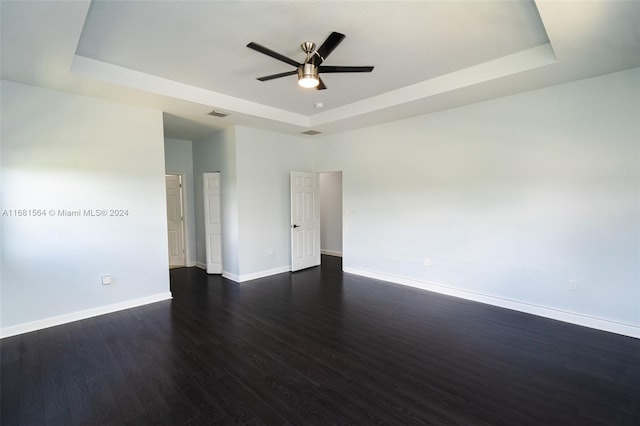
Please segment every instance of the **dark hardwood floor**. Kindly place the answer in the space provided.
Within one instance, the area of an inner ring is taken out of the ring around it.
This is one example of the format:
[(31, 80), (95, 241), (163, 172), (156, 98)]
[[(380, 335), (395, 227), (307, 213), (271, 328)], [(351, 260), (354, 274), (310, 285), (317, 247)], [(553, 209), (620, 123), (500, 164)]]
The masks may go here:
[(491, 425), (640, 425), (640, 340), (584, 328), (534, 316), (341, 273), (340, 258), (324, 257), (322, 267), (238, 284), (191, 267), (171, 270), (172, 301), (162, 302), (1, 340), (1, 425), (73, 425), (96, 424), (131, 425), (234, 424)]

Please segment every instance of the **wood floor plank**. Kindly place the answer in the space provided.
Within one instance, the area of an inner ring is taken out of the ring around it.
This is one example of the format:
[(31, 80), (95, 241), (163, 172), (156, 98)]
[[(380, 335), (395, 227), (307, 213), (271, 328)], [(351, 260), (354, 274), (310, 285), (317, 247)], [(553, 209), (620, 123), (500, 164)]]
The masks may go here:
[(323, 256), (322, 267), (272, 276), (240, 284), (192, 267), (170, 270), (173, 299), (1, 340), (1, 423), (8, 425), (42, 424), (277, 425), (336, 424), (347, 425), (541, 425), (640, 425), (640, 340), (603, 332), (491, 306), (342, 273), (340, 258)]
[(68, 401), (72, 424), (99, 424), (99, 421), (94, 410), (85, 379), (85, 375), (89, 374), (87, 362), (86, 345), (80, 341), (76, 334), (81, 330), (81, 324), (77, 322), (61, 327), (55, 327), (53, 331), (56, 339), (63, 349), (62, 353), (59, 357), (60, 363), (63, 373), (64, 386)]
[(19, 414), (20, 424), (29, 424), (36, 425), (45, 423), (44, 400), (44, 393), (42, 379), (42, 367), (40, 353), (40, 346), (38, 340), (38, 332), (24, 334), (21, 343), (20, 376), (20, 412)]
[(144, 409), (137, 396), (130, 386), (126, 379), (120, 366), (111, 351), (108, 341), (117, 337), (113, 334), (104, 335), (100, 324), (107, 321), (106, 316), (102, 316), (82, 321), (82, 323), (88, 346), (88, 355), (93, 361), (94, 368), (101, 373), (101, 380), (104, 386), (108, 387), (111, 397), (107, 396), (105, 399), (109, 410), (113, 412), (118, 411), (118, 415), (114, 415), (118, 422), (123, 422), (144, 416)]
[(1, 367), (0, 374), (0, 424), (8, 426), (14, 426), (19, 424), (20, 384), (20, 345), (22, 336), (18, 335), (0, 340), (0, 354), (1, 358), (0, 363)]
[(68, 400), (64, 382), (64, 371), (60, 361), (62, 354), (63, 348), (56, 339), (52, 328), (42, 330), (38, 331), (42, 366), (43, 392), (44, 392), (43, 399), (46, 424), (70, 424), (72, 423)]

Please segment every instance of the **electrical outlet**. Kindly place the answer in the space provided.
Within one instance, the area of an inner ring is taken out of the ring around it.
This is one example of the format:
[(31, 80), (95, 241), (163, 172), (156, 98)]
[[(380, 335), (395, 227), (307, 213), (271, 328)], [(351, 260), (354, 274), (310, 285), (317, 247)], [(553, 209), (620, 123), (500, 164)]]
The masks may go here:
[(111, 285), (112, 283), (112, 277), (109, 275), (104, 275), (101, 277), (101, 281), (102, 285)]
[(425, 257), (423, 261), (423, 265), (426, 267), (431, 266), (432, 264), (432, 259), (428, 257)]
[(578, 287), (577, 282), (576, 280), (570, 279), (567, 283), (567, 287), (568, 289), (573, 291), (577, 291)]

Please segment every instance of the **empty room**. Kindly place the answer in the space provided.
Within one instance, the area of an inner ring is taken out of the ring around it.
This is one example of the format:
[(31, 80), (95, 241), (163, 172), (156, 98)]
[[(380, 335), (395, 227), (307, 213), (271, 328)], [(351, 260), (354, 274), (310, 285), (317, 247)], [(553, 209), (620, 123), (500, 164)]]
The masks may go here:
[(634, 0), (322, 1), (62, 1), (0, 0), (0, 213), (0, 423), (4, 425), (420, 424), (431, 425), (640, 425), (640, 2)]

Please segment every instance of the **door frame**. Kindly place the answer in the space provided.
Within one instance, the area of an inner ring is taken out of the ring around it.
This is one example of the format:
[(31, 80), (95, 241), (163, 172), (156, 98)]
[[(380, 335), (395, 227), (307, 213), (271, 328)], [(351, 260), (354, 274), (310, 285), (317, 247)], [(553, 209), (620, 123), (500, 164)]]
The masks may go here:
[[(188, 229), (186, 209), (186, 201), (185, 192), (186, 178), (186, 174), (182, 172), (170, 172), (165, 172), (165, 177), (169, 175), (175, 176), (179, 176), (180, 188), (180, 200), (182, 216), (182, 232), (184, 259), (184, 264), (181, 266), (188, 266), (189, 253), (188, 238)], [(165, 180), (165, 198), (166, 196), (166, 178)]]
[[(344, 174), (343, 170), (329, 170), (325, 171), (321, 171), (317, 172), (320, 181), (320, 175), (326, 174), (339, 173), (340, 175), (340, 196), (341, 208), (340, 212), (341, 218), (340, 241), (341, 239), (341, 252), (339, 253), (328, 250), (322, 249), (322, 238), (324, 230), (324, 227), (321, 226), (320, 230), (321, 236), (321, 254), (326, 255), (338, 257), (344, 257), (344, 246), (345, 224), (344, 190)], [(320, 200), (320, 207), (322, 213), (323, 207), (322, 198), (322, 187), (319, 182), (321, 195)], [(323, 218), (323, 214), (321, 213), (321, 219)]]

